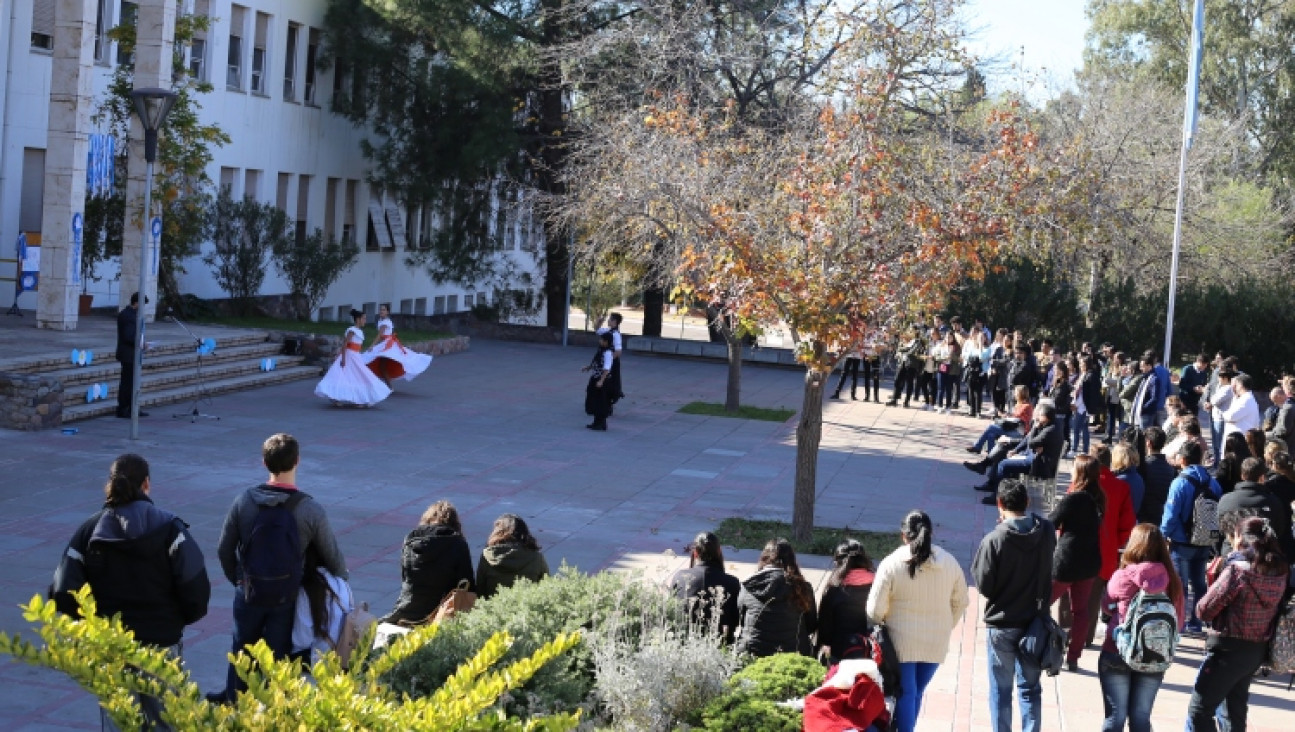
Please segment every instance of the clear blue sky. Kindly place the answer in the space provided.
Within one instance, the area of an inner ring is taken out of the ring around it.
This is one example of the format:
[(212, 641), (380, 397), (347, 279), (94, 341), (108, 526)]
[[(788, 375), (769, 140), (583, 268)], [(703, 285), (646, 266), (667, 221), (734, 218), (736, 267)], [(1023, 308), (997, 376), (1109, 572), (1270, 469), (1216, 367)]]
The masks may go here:
[(1024, 66), (1029, 84), (1028, 95), (1033, 98), (1052, 96), (1047, 87), (1057, 85), (1068, 86), (1074, 71), (1081, 67), (1084, 38), (1088, 23), (1084, 14), (1085, 0), (968, 0), (964, 12), (968, 27), (974, 31), (970, 44), (972, 51), (982, 58), (996, 57), (1005, 62), (990, 71), (990, 91), (1020, 88), (1022, 81), (1019, 70), (1024, 46)]

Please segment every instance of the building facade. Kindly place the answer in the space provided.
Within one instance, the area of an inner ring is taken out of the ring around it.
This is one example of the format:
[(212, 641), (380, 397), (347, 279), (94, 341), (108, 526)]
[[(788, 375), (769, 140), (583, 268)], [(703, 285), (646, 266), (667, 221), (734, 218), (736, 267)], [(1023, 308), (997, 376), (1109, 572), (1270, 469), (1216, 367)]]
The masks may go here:
[[(438, 224), (434, 213), (411, 209), (367, 180), (369, 167), (359, 147), (366, 132), (328, 110), (334, 91), (344, 80), (320, 64), (326, 0), (248, 0), (247, 5), (225, 0), (179, 0), (177, 13), (209, 16), (211, 26), (181, 52), (193, 76), (213, 84), (213, 92), (197, 95), (203, 123), (216, 123), (232, 141), (215, 149), (208, 173), (217, 187), (282, 208), (301, 234), (321, 228), (326, 238), (355, 240), (360, 250), (359, 260), (330, 290), (316, 316), (324, 320), (343, 319), (351, 307), (373, 311), (379, 303), (389, 303), (393, 311), (421, 314), (462, 311), (493, 300), (496, 294), (458, 284), (436, 284), (424, 268), (407, 262)], [(103, 98), (115, 66), (125, 60), (107, 30), (134, 19), (137, 5), (129, 0), (8, 0), (0, 42), (0, 279), (0, 297), (8, 296), (16, 275), (15, 245), (21, 232), (34, 245), (41, 240), (55, 26), (56, 5), (95, 11), (92, 80), (96, 104)], [(495, 221), (500, 250), (495, 256), (513, 259), (513, 271), (535, 274), (539, 223), (516, 206), (500, 206)], [(97, 306), (117, 305), (136, 288), (118, 279), (118, 262), (110, 260), (98, 267), (98, 280), (81, 284)], [(187, 273), (179, 277), (181, 290), (205, 299), (225, 297), (199, 255), (184, 263)], [(261, 294), (286, 294), (287, 286), (270, 267)], [(21, 308), (35, 309), (38, 294), (26, 291), (17, 298)]]

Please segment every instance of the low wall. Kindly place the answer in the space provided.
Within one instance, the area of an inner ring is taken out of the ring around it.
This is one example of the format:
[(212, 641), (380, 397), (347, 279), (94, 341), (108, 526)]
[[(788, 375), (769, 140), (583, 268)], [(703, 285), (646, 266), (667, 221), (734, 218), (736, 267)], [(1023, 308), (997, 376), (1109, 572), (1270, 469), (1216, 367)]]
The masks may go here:
[[(636, 337), (626, 347), (630, 352), (656, 355), (716, 360), (727, 362), (728, 354), (727, 344), (669, 338)], [(765, 365), (800, 369), (804, 367), (796, 361), (794, 354), (790, 349), (743, 346), (742, 351), (742, 359), (744, 363)]]
[(63, 394), (64, 390), (60, 380), (41, 375), (4, 372), (0, 372), (0, 428), (19, 430), (39, 430), (59, 427), (62, 423)]
[[(300, 353), (309, 364), (320, 364), (330, 362), (342, 348), (343, 340), (340, 336), (288, 331), (267, 331), (267, 341), (282, 343), (288, 339), (297, 339), (301, 345)], [(468, 351), (470, 347), (470, 338), (463, 336), (455, 336), (450, 338), (402, 343), (406, 348), (418, 352), (438, 356)]]
[[(562, 344), (562, 331), (543, 325), (535, 325), (491, 322), (478, 320), (467, 312), (437, 315), (391, 314), (398, 333), (403, 329), (448, 331), (458, 336), (475, 337), (494, 340), (558, 344)], [(586, 331), (568, 330), (568, 343), (572, 345), (597, 347), (597, 335)], [(625, 336), (627, 341), (637, 337)]]

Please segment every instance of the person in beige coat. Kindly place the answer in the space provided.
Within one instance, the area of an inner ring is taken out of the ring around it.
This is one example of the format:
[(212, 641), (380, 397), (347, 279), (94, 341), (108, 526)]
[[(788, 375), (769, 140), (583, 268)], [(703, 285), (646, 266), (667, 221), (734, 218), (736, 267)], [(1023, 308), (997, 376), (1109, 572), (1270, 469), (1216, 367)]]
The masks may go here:
[(867, 614), (874, 623), (886, 625), (898, 656), (902, 690), (896, 704), (895, 717), (896, 729), (902, 732), (912, 732), (919, 714), (924, 691), (947, 654), (950, 635), (968, 605), (968, 592), (963, 570), (953, 555), (933, 544), (931, 518), (921, 510), (913, 510), (904, 518), (901, 528), (902, 545), (880, 562), (868, 601)]

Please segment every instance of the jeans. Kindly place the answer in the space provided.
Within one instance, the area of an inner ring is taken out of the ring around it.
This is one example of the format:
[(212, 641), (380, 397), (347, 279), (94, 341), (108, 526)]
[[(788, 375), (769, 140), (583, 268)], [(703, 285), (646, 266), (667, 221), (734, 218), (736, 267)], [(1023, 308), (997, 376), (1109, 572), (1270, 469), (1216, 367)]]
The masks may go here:
[(1007, 458), (996, 464), (991, 465), (987, 473), (989, 486), (996, 490), (1001, 480), (1020, 476), (1028, 473), (1032, 462), (1033, 454), (1027, 451), (1025, 454), (1012, 456)]
[(939, 664), (922, 662), (901, 662), (899, 666), (902, 694), (896, 701), (895, 714), (895, 729), (899, 732), (911, 732), (915, 729), (916, 721), (920, 713), (923, 694), (927, 686), (937, 671)]
[(1077, 662), (1086, 644), (1086, 634), (1090, 619), (1089, 600), (1094, 587), (1095, 578), (1071, 582), (1053, 581), (1050, 604), (1056, 602), (1065, 594), (1069, 595), (1072, 620), (1068, 636), (1067, 661)]
[(988, 627), (987, 632), (987, 643), (990, 678), (989, 692), (991, 727), (995, 732), (1012, 732), (1012, 688), (1014, 683), (1020, 693), (1020, 710), (1022, 722), (1022, 732), (1038, 732), (1041, 728), (1041, 669), (1034, 659), (1019, 655), (1018, 646), (1021, 638), (1026, 632), (1026, 628), (1000, 628)]
[[(1224, 437), (1224, 431), (1226, 423), (1223, 421), (1215, 421), (1211, 418), (1210, 427), (1211, 443), (1215, 462), (1219, 461), (1223, 455), (1222, 448)], [(1220, 410), (1216, 407), (1213, 414), (1221, 414)]]
[[(1188, 710), (1187, 731), (1192, 732), (1214, 732), (1218, 727), (1215, 714), (1225, 730), (1242, 730), (1246, 729), (1249, 689), (1253, 675), (1262, 663), (1267, 647), (1267, 643), (1248, 641), (1215, 635), (1211, 635), (1206, 645), (1206, 655), (1198, 672)], [(1219, 707), (1226, 701), (1225, 707)]]
[[(236, 588), (233, 608), (234, 630), (232, 652), (237, 653), (263, 639), (277, 658), (287, 658), (292, 650), (291, 638), (295, 614), (295, 603), (290, 601), (274, 607), (264, 607), (247, 603), (240, 588)], [(227, 682), (224, 692), (227, 699), (232, 700), (235, 694), (247, 688), (231, 663), (227, 672)]]
[(1173, 544), (1170, 549), (1173, 564), (1184, 586), (1184, 594), (1190, 585), (1192, 600), (1186, 603), (1190, 622), (1198, 622), (1196, 611), (1196, 604), (1203, 596), (1208, 588), (1205, 572), (1207, 564), (1212, 555), (1212, 548), (1205, 546), (1196, 546)]
[(1133, 672), (1118, 654), (1110, 651), (1102, 651), (1098, 663), (1098, 675), (1102, 693), (1105, 717), (1101, 732), (1123, 732), (1127, 720), (1128, 732), (1152, 732), (1150, 717), (1154, 701), (1165, 675)]
[(1123, 418), (1124, 416), (1123, 405), (1116, 403), (1107, 403), (1108, 410), (1106, 422), (1106, 435), (1108, 439), (1114, 440), (1116, 436), (1122, 432), (1124, 425)]
[(1071, 440), (1071, 449), (1076, 455), (1081, 454), (1087, 454), (1090, 446), (1090, 437), (1089, 418), (1087, 413), (1073, 413), (1070, 418), (1072, 431)]
[(982, 433), (980, 437), (974, 445), (975, 451), (979, 452), (986, 447), (992, 448), (999, 438), (1007, 434), (1009, 432), (997, 424), (990, 424)]
[(955, 401), (958, 388), (958, 377), (951, 373), (940, 372), (936, 374), (938, 387), (938, 394), (936, 406), (946, 408), (953, 408)]

